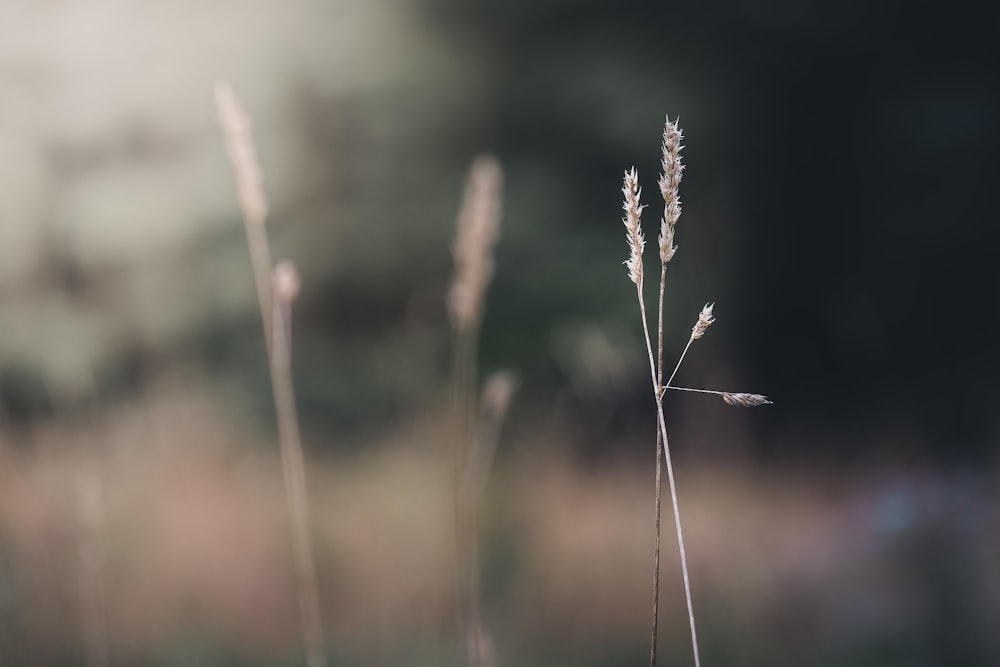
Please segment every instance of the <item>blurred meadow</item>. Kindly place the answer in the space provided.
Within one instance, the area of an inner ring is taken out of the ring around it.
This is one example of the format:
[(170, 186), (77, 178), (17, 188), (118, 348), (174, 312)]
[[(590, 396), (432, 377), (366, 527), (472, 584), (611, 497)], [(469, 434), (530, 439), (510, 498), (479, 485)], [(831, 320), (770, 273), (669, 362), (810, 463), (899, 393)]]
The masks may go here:
[[(230, 80), (251, 116), (270, 209), (267, 229), (275, 259), (294, 260), (303, 282), (292, 313), (292, 370), (306, 466), (311, 534), (328, 665), (431, 667), (466, 664), (456, 584), (452, 331), (446, 307), (457, 216), (469, 167), (483, 151), (495, 155), (504, 172), (501, 227), (476, 355), (480, 381), (506, 368), (519, 378), (482, 496), (478, 528), (479, 602), (489, 665), (610, 667), (649, 664), (656, 415), (622, 222), (622, 172), (635, 165), (642, 184), (650, 246), (663, 208), (656, 189), (664, 117), (679, 118), (685, 137), (683, 207), (666, 285), (666, 357), (671, 368), (704, 304), (713, 301), (718, 322), (690, 351), (677, 378), (680, 385), (766, 393), (775, 404), (746, 411), (712, 397), (673, 392), (665, 403), (704, 665), (889, 666), (1000, 665), (1000, 374), (995, 186), (1000, 176), (1000, 11), (990, 2), (927, 7), (891, 2), (608, 2), (604, 0), (219, 0), (3, 0), (0, 20), (0, 666), (305, 665), (293, 549), (265, 340), (235, 183), (212, 96), (217, 81)], [(691, 664), (690, 636), (669, 503), (663, 508), (659, 664)]]

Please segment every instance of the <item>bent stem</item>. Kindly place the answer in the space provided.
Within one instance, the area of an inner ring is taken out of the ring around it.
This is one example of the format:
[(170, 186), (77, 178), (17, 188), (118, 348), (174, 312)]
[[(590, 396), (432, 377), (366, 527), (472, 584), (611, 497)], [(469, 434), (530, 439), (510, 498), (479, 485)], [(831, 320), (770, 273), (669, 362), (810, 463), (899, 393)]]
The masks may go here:
[(654, 393), (656, 400), (658, 422), (663, 444), (663, 451), (667, 472), (679, 549), (681, 566), (690, 627), (695, 667), (700, 667), (700, 660), (689, 577), (675, 481), (662, 408), (662, 395), (663, 391), (657, 380), (657, 375), (648, 328), (646, 311), (642, 291), (642, 279), (636, 281), (638, 298)]

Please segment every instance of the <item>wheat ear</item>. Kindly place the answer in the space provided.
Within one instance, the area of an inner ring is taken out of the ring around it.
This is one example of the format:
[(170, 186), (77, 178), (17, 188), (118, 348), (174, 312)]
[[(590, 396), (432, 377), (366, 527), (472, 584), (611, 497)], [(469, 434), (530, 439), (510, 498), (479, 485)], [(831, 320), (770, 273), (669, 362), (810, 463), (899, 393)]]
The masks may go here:
[(276, 411), (286, 499), (292, 527), (293, 552), (305, 652), (308, 667), (326, 667), (326, 662), (316, 570), (310, 533), (305, 467), (296, 409), (291, 369), (291, 305), (299, 292), (300, 280), (294, 265), (286, 261), (272, 267), (270, 250), (265, 227), (268, 207), (249, 116), (230, 85), (221, 82), (215, 89), (218, 117), (236, 178), (238, 197), (244, 220), (267, 347), (273, 395)]

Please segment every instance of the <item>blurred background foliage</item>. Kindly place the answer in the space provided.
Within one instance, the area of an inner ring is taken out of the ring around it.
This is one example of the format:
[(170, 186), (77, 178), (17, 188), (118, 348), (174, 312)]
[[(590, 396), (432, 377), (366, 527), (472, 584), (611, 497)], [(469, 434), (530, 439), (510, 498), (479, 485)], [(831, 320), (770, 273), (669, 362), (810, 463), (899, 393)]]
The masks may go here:
[[(667, 275), (667, 349), (679, 352), (703, 303), (716, 302), (717, 323), (684, 364), (681, 384), (767, 393), (777, 405), (743, 412), (697, 396), (671, 396), (667, 407), (691, 529), (695, 584), (709, 664), (996, 664), (1000, 650), (992, 629), (1000, 611), (996, 450), (1000, 436), (995, 203), (1000, 107), (996, 36), (1000, 15), (993, 3), (795, 2), (609, 2), (605, 0), (326, 0), (127, 3), (121, 0), (6, 0), (0, 7), (0, 266), (0, 664), (80, 664), (80, 616), (75, 555), (95, 503), (113, 664), (294, 664), (297, 621), (289, 581), (266, 360), (244, 236), (210, 91), (219, 78), (231, 79), (253, 118), (272, 212), (269, 230), (276, 252), (299, 265), (305, 285), (295, 313), (295, 377), (309, 459), (331, 649), (338, 664), (448, 664), (456, 659), (449, 598), (446, 393), (452, 336), (444, 310), (454, 221), (468, 164), (482, 150), (495, 152), (506, 171), (503, 227), (481, 341), (482, 370), (517, 369), (522, 387), (503, 438), (484, 529), (484, 598), (500, 664), (631, 664), (644, 660), (652, 498), (652, 407), (620, 216), (620, 174), (634, 164), (645, 187), (647, 237), (655, 234), (660, 133), (665, 115), (679, 116), (687, 143), (677, 255)], [(673, 561), (665, 555), (665, 638), (671, 663), (687, 655)]]

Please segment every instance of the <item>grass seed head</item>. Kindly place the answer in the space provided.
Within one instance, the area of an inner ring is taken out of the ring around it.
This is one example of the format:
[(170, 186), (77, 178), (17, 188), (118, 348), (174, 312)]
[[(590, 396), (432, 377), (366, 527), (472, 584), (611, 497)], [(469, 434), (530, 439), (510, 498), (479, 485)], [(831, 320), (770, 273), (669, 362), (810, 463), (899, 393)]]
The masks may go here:
[(677, 249), (673, 242), (674, 238), (674, 228), (681, 214), (681, 202), (679, 196), (679, 187), (682, 177), (683, 167), (681, 156), (683, 134), (678, 125), (678, 119), (671, 123), (668, 116), (664, 127), (662, 146), (661, 174), (658, 183), (665, 206), (658, 241), (661, 262), (666, 263), (671, 260)]
[(623, 220), (626, 230), (626, 236), (630, 252), (629, 257), (625, 263), (627, 267), (630, 280), (641, 288), (643, 271), (643, 255), (645, 240), (641, 228), (641, 216), (644, 206), (640, 204), (641, 189), (638, 184), (637, 172), (634, 167), (629, 171), (625, 172), (622, 191), (624, 196), (623, 209), (625, 213)]
[(239, 204), (248, 223), (255, 224), (263, 224), (268, 214), (269, 205), (264, 190), (258, 156), (252, 132), (252, 123), (239, 98), (229, 83), (222, 82), (215, 85), (215, 97), (219, 122), (223, 132), (228, 154), (236, 175)]
[(298, 296), (301, 286), (301, 279), (297, 269), (294, 264), (289, 260), (282, 260), (274, 267), (272, 278), (272, 286), (275, 297), (286, 303), (291, 303)]
[(470, 171), (458, 218), (456, 236), (453, 248), (455, 267), (447, 299), (449, 314), (454, 327), (459, 331), (467, 331), (478, 325), (481, 315), (484, 294), (492, 278), (494, 269), (493, 252), (499, 233), (503, 174), (499, 163), (493, 156), (480, 156), (474, 161)]
[(692, 340), (696, 340), (702, 337), (708, 328), (716, 320), (713, 316), (714, 303), (710, 304), (706, 304), (700, 313), (697, 321), (692, 330)]
[(767, 397), (759, 394), (743, 393), (735, 393), (723, 392), (722, 397), (727, 405), (739, 407), (755, 407), (763, 405), (771, 404)]

